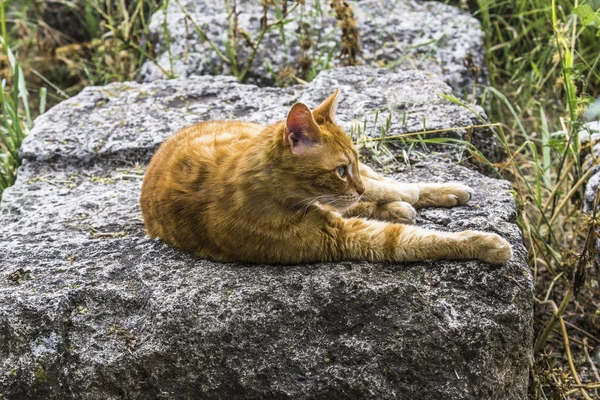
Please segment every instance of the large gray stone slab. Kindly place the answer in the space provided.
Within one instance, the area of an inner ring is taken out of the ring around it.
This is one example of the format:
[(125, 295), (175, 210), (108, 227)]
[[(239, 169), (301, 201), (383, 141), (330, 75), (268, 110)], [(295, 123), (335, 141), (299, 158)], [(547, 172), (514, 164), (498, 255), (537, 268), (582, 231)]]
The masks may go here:
[[(362, 50), (358, 62), (371, 66), (390, 66), (394, 69), (419, 69), (437, 74), (460, 95), (472, 92), (473, 72), (469, 70), (468, 60), (480, 68), (479, 84), (487, 81), (484, 58), (483, 35), (478, 20), (455, 7), (437, 2), (423, 2), (412, 0), (363, 0), (346, 2), (352, 5), (360, 33)], [(157, 60), (164, 70), (170, 70), (178, 77), (211, 74), (232, 74), (232, 70), (207, 43), (202, 41), (179, 3), (187, 10), (192, 20), (204, 29), (207, 35), (224, 54), (229, 21), (224, 1), (200, 0), (172, 0), (166, 10), (157, 11), (151, 19), (149, 39), (155, 44), (159, 53)], [(303, 12), (296, 11), (290, 15), (293, 19), (285, 28), (285, 44), (278, 28), (266, 34), (246, 81), (266, 85), (274, 85), (277, 81), (272, 77), (287, 68), (297, 69), (301, 52), (298, 28), (302, 14), (301, 26), (307, 26), (314, 45), (309, 53), (314, 65), (320, 65), (320, 69), (340, 66), (339, 56), (341, 31), (328, 1), (306, 1)], [(253, 37), (257, 36), (263, 11), (259, 1), (238, 0), (239, 26)], [(164, 78), (164, 73), (152, 62), (146, 62), (139, 78), (149, 81)], [(238, 48), (243, 60), (250, 51), (242, 39)], [(330, 53), (334, 56), (327, 64), (318, 60), (327, 60)], [(276, 21), (271, 12), (269, 21)]]
[[(349, 67), (324, 71), (311, 84), (282, 88), (261, 87), (239, 84), (232, 76), (198, 77), (168, 81), (157, 81), (150, 84), (125, 83), (96, 88), (86, 88), (83, 92), (40, 117), (34, 140), (25, 139), (21, 151), (24, 161), (80, 162), (115, 157), (148, 157), (164, 139), (180, 128), (203, 120), (214, 119), (238, 119), (268, 124), (284, 119), (293, 102), (302, 101), (314, 107), (339, 87), (341, 94), (337, 115), (342, 126), (349, 132), (373, 138), (380, 138), (382, 128), (386, 128), (390, 119), (387, 136), (438, 130), (442, 132), (424, 134), (422, 138), (445, 137), (470, 141), (491, 160), (498, 160), (502, 153), (490, 128), (468, 128), (486, 122), (487, 118), (482, 108), (476, 106), (473, 112), (440, 96), (451, 93), (450, 87), (430, 73), (415, 71), (392, 72), (364, 67)], [(459, 144), (445, 149), (457, 158), (468, 155)], [(412, 154), (426, 149), (422, 145), (412, 143)]]
[[(0, 209), (0, 393), (4, 399), (100, 399), (195, 398), (384, 399), (525, 399), (532, 337), (532, 280), (520, 231), (515, 223), (516, 211), (509, 183), (482, 175), (455, 162), (454, 156), (440, 155), (387, 164), (386, 173), (404, 181), (462, 181), (477, 192), (467, 206), (449, 209), (420, 209), (417, 224), (449, 231), (476, 229), (499, 233), (513, 244), (514, 256), (506, 265), (494, 266), (476, 261), (446, 261), (393, 264), (346, 262), (291, 266), (221, 264), (198, 259), (145, 236), (138, 200), (143, 172), (155, 147), (177, 128), (207, 118), (245, 118), (264, 122), (285, 117), (285, 109), (299, 98), (313, 106), (331, 91), (328, 82), (339, 74), (352, 77), (355, 71), (368, 76), (368, 69), (331, 71), (304, 88), (260, 89), (219, 76), (148, 84), (115, 84), (102, 88), (89, 88), (40, 117), (23, 147), (23, 162), (16, 185), (5, 191)], [(338, 108), (340, 122), (398, 100), (394, 93), (403, 93), (415, 100), (415, 109), (406, 103), (408, 127), (435, 109), (441, 125), (453, 126), (462, 114), (429, 93), (432, 84), (422, 72), (404, 80), (402, 73), (387, 82), (378, 70), (373, 80), (398, 87), (378, 93), (357, 81), (341, 87), (345, 96)], [(412, 91), (413, 85), (421, 88), (420, 97)]]

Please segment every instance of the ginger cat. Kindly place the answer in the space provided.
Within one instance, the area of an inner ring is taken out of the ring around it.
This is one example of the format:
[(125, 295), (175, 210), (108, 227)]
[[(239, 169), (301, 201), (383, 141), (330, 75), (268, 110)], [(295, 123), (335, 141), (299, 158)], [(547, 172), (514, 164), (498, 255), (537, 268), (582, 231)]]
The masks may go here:
[(493, 263), (504, 263), (512, 257), (510, 244), (497, 234), (475, 231), (452, 233), (429, 230), (406, 224), (415, 222), (415, 208), (434, 206), (451, 207), (469, 202), (473, 190), (459, 183), (434, 184), (430, 183), (402, 184), (378, 174), (358, 160), (358, 154), (347, 135), (334, 121), (333, 117), (338, 90), (313, 111), (300, 102), (293, 105), (286, 120), (266, 127), (255, 123), (207, 121), (182, 129), (162, 144), (150, 162), (142, 185), (141, 207), (148, 236), (161, 238), (169, 244), (194, 253), (200, 257), (223, 261), (258, 263), (289, 264), (344, 260), (390, 261), (394, 262), (440, 259), (477, 259)]

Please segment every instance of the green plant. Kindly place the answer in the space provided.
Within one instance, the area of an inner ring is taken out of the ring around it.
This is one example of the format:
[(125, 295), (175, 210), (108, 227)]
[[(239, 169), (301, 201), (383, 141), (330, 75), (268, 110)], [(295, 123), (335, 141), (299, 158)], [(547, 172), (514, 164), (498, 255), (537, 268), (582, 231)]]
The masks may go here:
[(485, 89), (482, 105), (486, 108), (491, 120), (501, 124), (494, 129), (508, 156), (508, 160), (497, 165), (501, 174), (513, 182), (521, 212), (518, 221), (529, 249), (530, 263), (534, 275), (536, 331), (534, 359), (532, 363), (532, 398), (592, 398), (600, 383), (599, 375), (587, 372), (595, 368), (587, 353), (591, 348), (586, 340), (599, 337), (597, 327), (585, 321), (592, 321), (599, 306), (594, 300), (600, 293), (599, 283), (593, 263), (595, 248), (593, 244), (600, 231), (600, 219), (597, 213), (583, 214), (583, 189), (591, 171), (582, 169), (582, 154), (584, 150), (579, 139), (583, 113), (592, 100), (600, 94), (600, 2), (593, 0), (519, 0), (515, 1), (473, 0), (467, 2), (482, 24), (485, 35), (487, 63), (491, 85)]
[[(0, 1), (0, 24), (2, 35), (0, 39), (0, 45), (8, 61), (9, 68), (12, 78), (12, 90), (6, 78), (0, 80), (0, 199), (3, 191), (14, 183), (19, 162), (19, 149), (22, 141), (32, 126), (32, 119), (29, 104), (29, 96), (26, 85), (23, 71), (17, 59), (8, 45), (4, 3)], [(41, 113), (45, 105), (45, 89), (39, 94), (44, 100), (40, 103)]]
[[(278, 29), (280, 33), (282, 45), (286, 45), (286, 40), (284, 26), (293, 20), (291, 16), (301, 2), (295, 2), (292, 7), (288, 9), (286, 0), (272, 0), (271, 2), (274, 6), (276, 21), (268, 22), (268, 8), (269, 2), (265, 1), (262, 2), (263, 12), (260, 29), (254, 37), (249, 33), (239, 27), (238, 21), (237, 0), (224, 0), (227, 12), (231, 16), (229, 19), (229, 28), (223, 41), (225, 47), (224, 51), (217, 45), (213, 39), (208, 36), (204, 28), (194, 21), (187, 9), (179, 0), (175, 0), (186, 17), (186, 21), (190, 21), (201, 41), (207, 43), (223, 62), (230, 66), (233, 75), (243, 82), (247, 77), (253, 64), (259, 49), (266, 34), (274, 29)], [(248, 56), (242, 59), (240, 55), (239, 43), (242, 43), (249, 48)]]

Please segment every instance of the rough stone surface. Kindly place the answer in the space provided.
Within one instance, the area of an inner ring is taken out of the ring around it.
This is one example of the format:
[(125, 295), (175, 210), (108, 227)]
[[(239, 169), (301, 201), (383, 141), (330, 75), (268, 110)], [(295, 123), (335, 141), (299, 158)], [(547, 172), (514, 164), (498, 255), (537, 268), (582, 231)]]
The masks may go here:
[[(473, 74), (465, 64), (465, 58), (472, 57), (473, 63), (481, 68), (479, 83), (487, 81), (483, 53), (483, 35), (478, 21), (470, 15), (452, 6), (436, 2), (421, 2), (413, 0), (364, 0), (360, 1), (348, 1), (353, 7), (361, 37), (362, 51), (359, 61), (369, 66), (382, 66), (394, 63), (393, 69), (419, 69), (437, 74), (460, 95), (472, 92)], [(231, 74), (232, 70), (207, 43), (201, 41), (192, 22), (187, 18), (178, 1), (172, 0), (167, 10), (155, 13), (151, 21), (149, 38), (159, 49), (158, 63), (166, 70), (171, 70), (179, 77), (210, 74)], [(274, 29), (266, 35), (250, 71), (247, 81), (271, 86), (277, 82), (272, 76), (287, 68), (298, 69), (300, 53), (300, 40), (298, 30), (300, 12), (294, 12), (292, 21), (285, 28), (285, 45), (278, 29)], [(302, 16), (302, 24), (308, 24), (311, 37), (315, 43), (310, 55), (319, 70), (341, 65), (339, 57), (341, 30), (338, 26), (329, 1), (307, 1)], [(190, 13), (191, 19), (204, 29), (207, 35), (224, 54), (229, 20), (224, 1), (202, 0), (179, 0), (180, 4)], [(239, 26), (255, 38), (260, 29), (260, 21), (263, 11), (259, 1), (247, 0), (238, 0)], [(140, 76), (145, 82), (163, 78), (163, 72), (152, 62), (147, 62)], [(239, 50), (243, 60), (248, 53), (248, 46), (240, 43)], [(276, 21), (275, 16), (271, 15), (268, 21)], [(327, 65), (328, 54), (334, 55)], [(169, 41), (165, 36), (165, 30), (169, 33)]]
[[(462, 181), (477, 190), (468, 206), (450, 209), (424, 209), (419, 212), (417, 224), (449, 231), (477, 229), (499, 233), (510, 241), (516, 254), (504, 267), (475, 261), (449, 261), (391, 264), (344, 262), (285, 267), (216, 263), (197, 259), (145, 236), (138, 201), (143, 170), (156, 146), (177, 128), (208, 118), (240, 118), (265, 122), (284, 117), (286, 108), (300, 98), (313, 105), (330, 91), (328, 84), (338, 74), (351, 77), (360, 70), (340, 70), (323, 75), (309, 86), (283, 89), (244, 87), (225, 77), (202, 77), (188, 81), (162, 81), (149, 84), (115, 84), (102, 88), (89, 88), (40, 117), (23, 147), (24, 164), (20, 169), (17, 184), (5, 191), (0, 210), (0, 393), (3, 399), (142, 399), (154, 398), (259, 399), (526, 399), (532, 335), (532, 283), (521, 235), (514, 221), (517, 212), (507, 182), (486, 177), (452, 161), (453, 157), (437, 155), (419, 161), (390, 163), (386, 172), (404, 181)], [(435, 111), (440, 125), (453, 126), (456, 118), (468, 118), (431, 94), (439, 84), (427, 81), (424, 73), (416, 73), (413, 80), (402, 80), (403, 74), (392, 74), (396, 88), (376, 95), (373, 88), (348, 82), (338, 111), (342, 122), (386, 104), (394, 107), (397, 92), (413, 98), (414, 103), (405, 105), (408, 127)], [(384, 76), (376, 72), (375, 82)]]
[[(349, 133), (378, 139), (390, 120), (387, 136), (435, 130), (453, 130), (424, 135), (423, 138), (446, 137), (470, 141), (491, 160), (498, 160), (501, 151), (491, 131), (486, 128), (466, 129), (470, 126), (482, 124), (487, 118), (480, 107), (475, 107), (476, 114), (439, 96), (452, 91), (445, 83), (425, 72), (413, 71), (392, 72), (364, 67), (349, 67), (323, 71), (311, 84), (282, 88), (259, 87), (240, 84), (233, 77), (194, 77), (188, 80), (157, 81), (149, 85), (131, 83), (86, 89), (78, 96), (65, 102), (52, 113), (42, 116), (38, 124), (43, 124), (44, 130), (37, 129), (37, 140), (25, 140), (21, 150), (22, 157), (26, 160), (90, 161), (114, 156), (137, 155), (148, 157), (163, 140), (179, 128), (204, 120), (215, 119), (239, 119), (267, 124), (283, 120), (293, 103), (300, 101), (314, 108), (337, 88), (342, 90), (337, 110), (338, 120)], [(456, 157), (464, 156), (464, 147), (453, 146), (447, 150)], [(413, 143), (410, 154), (425, 150), (423, 144)]]

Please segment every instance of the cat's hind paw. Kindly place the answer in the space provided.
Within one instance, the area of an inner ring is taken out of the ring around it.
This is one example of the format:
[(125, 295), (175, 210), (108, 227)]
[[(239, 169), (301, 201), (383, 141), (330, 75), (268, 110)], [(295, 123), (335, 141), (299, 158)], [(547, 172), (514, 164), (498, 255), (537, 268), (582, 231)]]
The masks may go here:
[(447, 195), (451, 198), (453, 198), (454, 204), (452, 205), (463, 205), (470, 201), (474, 193), (474, 190), (468, 186), (460, 183), (454, 182), (450, 182), (443, 185), (444, 190), (448, 193)]
[(476, 258), (489, 263), (496, 264), (501, 264), (505, 263), (512, 258), (512, 249), (509, 243), (499, 235), (492, 233), (481, 233), (474, 238), (472, 245), (475, 246), (475, 254)]

